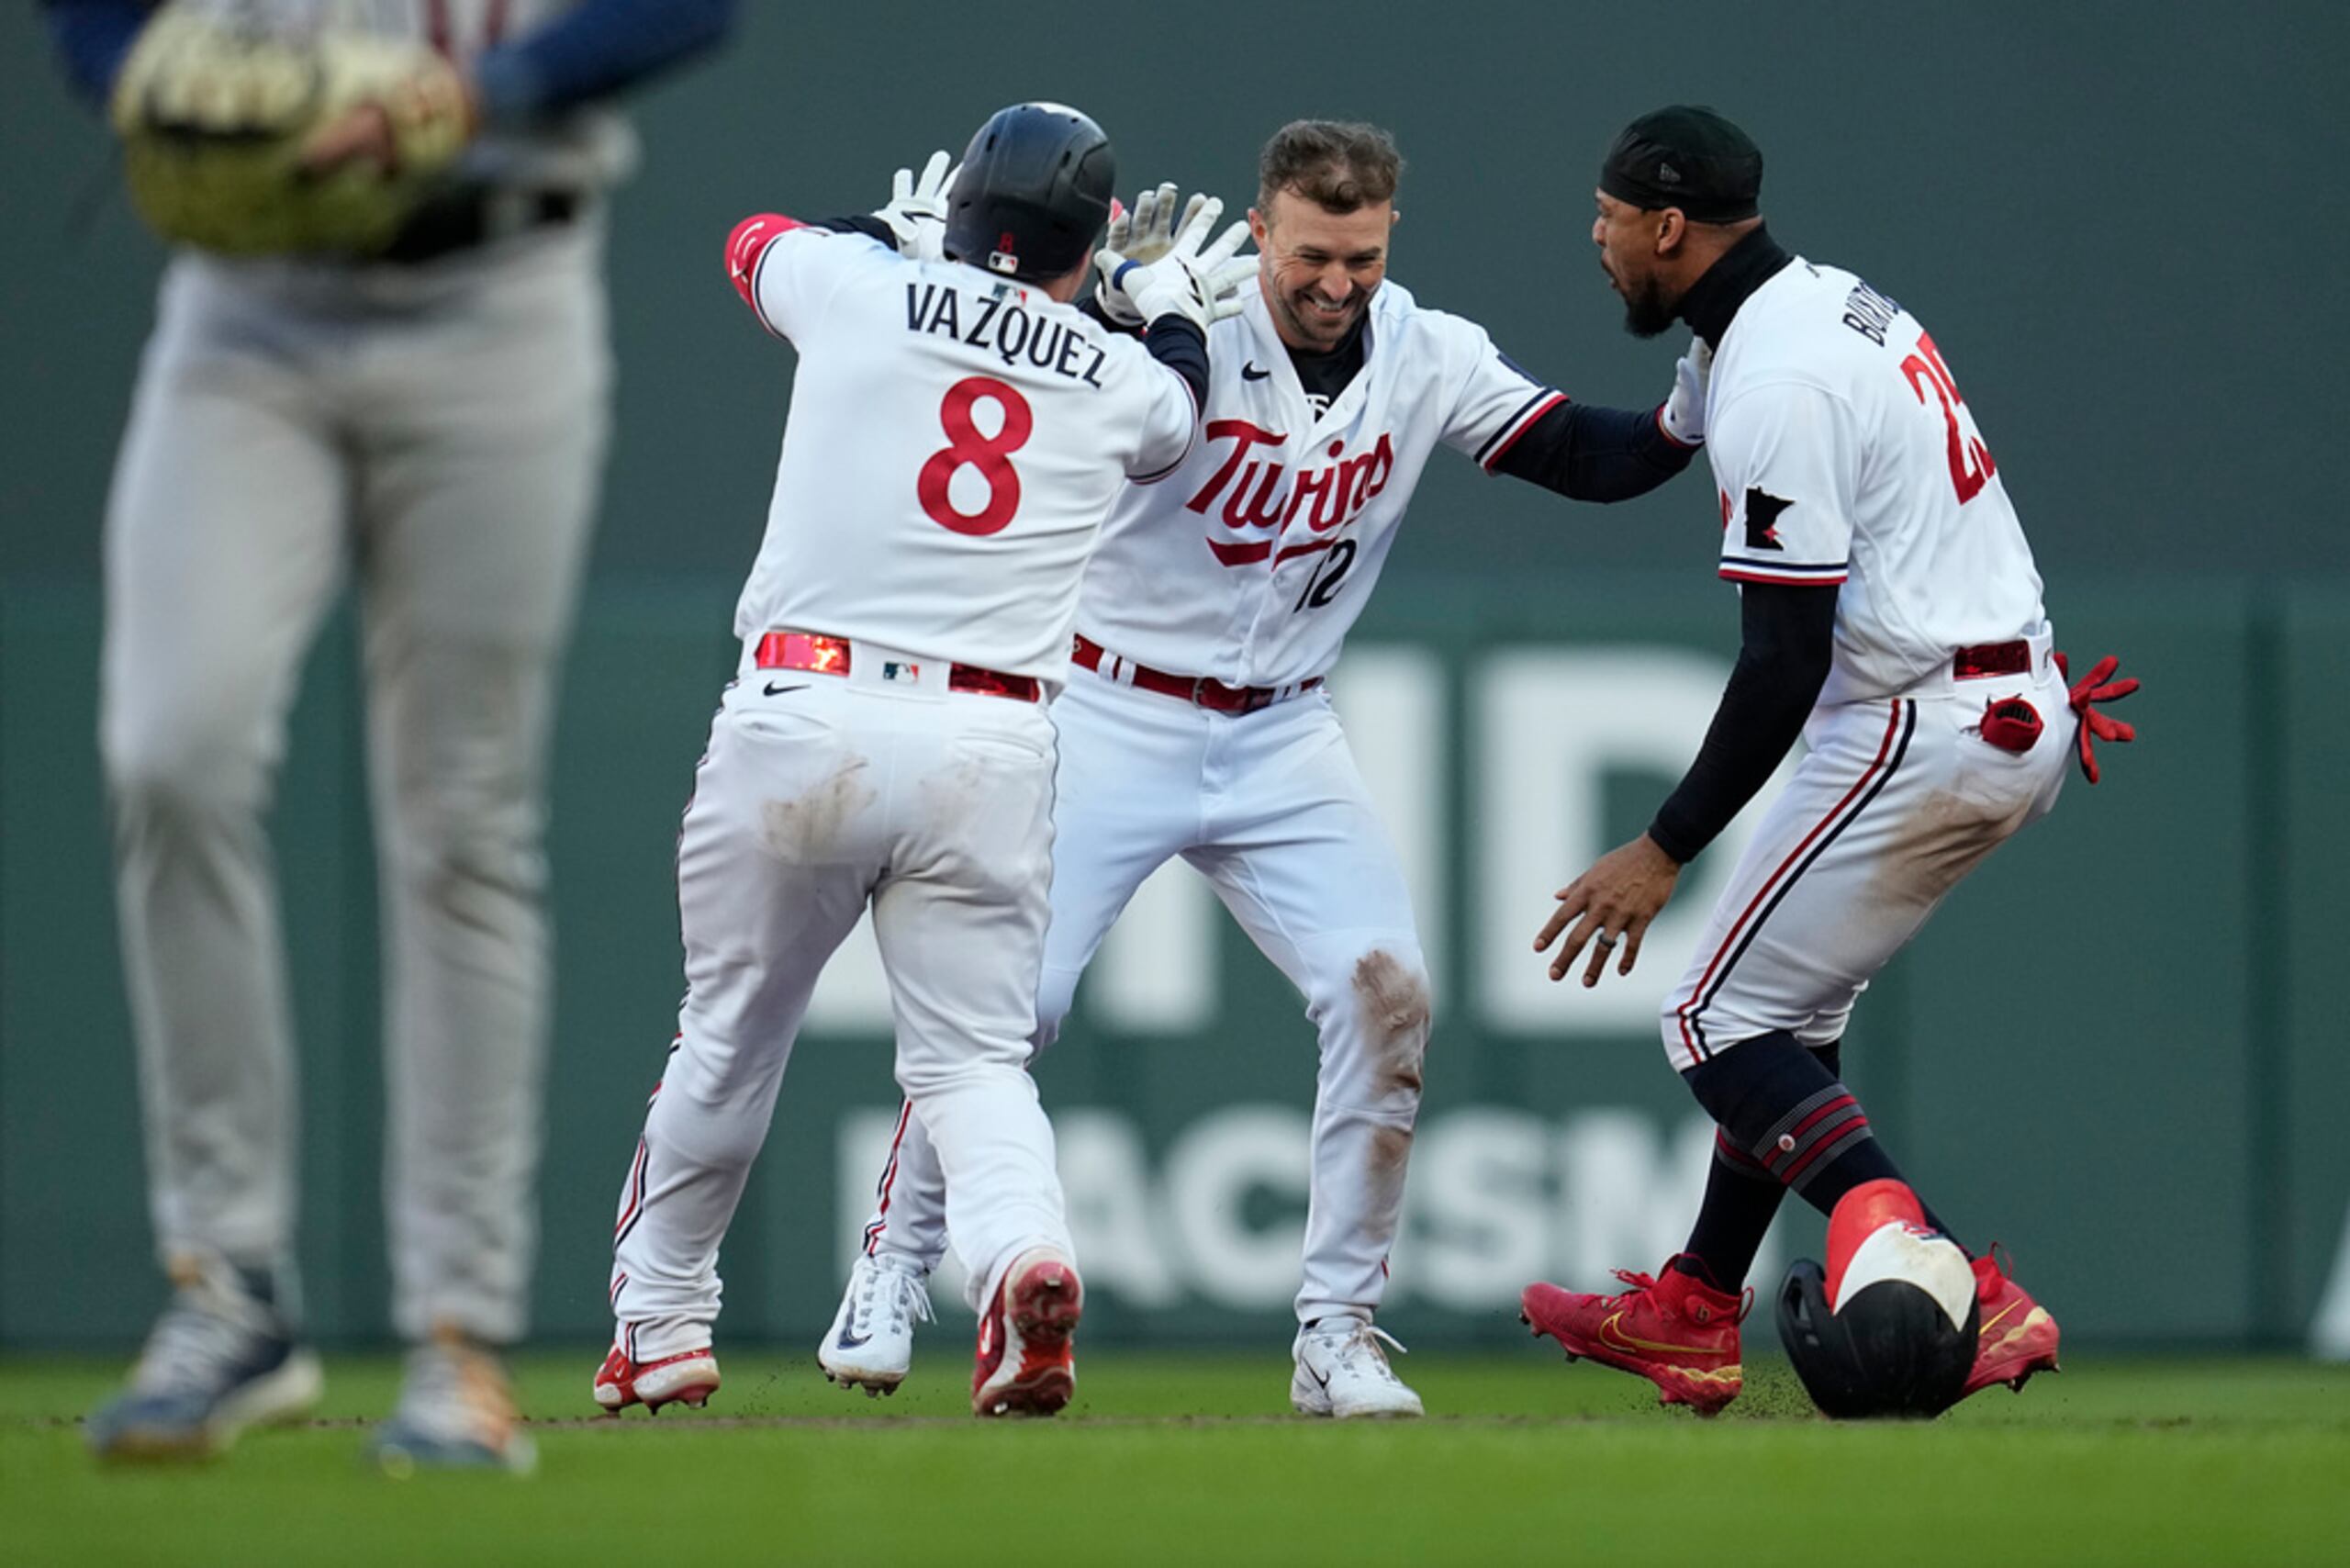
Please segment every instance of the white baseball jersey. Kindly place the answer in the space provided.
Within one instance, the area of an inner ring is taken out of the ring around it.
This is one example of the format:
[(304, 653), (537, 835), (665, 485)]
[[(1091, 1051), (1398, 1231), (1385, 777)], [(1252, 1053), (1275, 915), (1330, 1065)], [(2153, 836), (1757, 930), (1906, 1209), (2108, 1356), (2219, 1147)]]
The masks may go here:
[(800, 356), (767, 533), (735, 614), (741, 636), (785, 627), (839, 635), (1059, 684), (1066, 673), (1083, 564), (1103, 518), (1128, 478), (1160, 479), (1191, 451), (1198, 415), (1189, 386), (1136, 342), (1031, 288), (957, 263), (911, 261), (867, 236), (797, 227), (766, 246), (752, 274), (752, 299), (764, 323), (797, 346)]
[(1707, 452), (1716, 477), (1725, 532), (1719, 575), (1737, 582), (1841, 584), (1834, 665), (1820, 700), (1826, 704), (1896, 694), (1948, 663), (1954, 649), (2027, 636), (2043, 624), (2040, 577), (1988, 449), (1941, 353), (1915, 319), (1851, 273), (1795, 259), (1744, 301), (1717, 350), (1708, 395)]
[[(1427, 969), (1405, 879), (1326, 697), (1321, 690), (1236, 716), (1080, 674), (1051, 711), (1058, 743), (1051, 908), (1037, 1007), (1039, 1047), (1058, 1035), (1082, 970), (1146, 878), (1178, 855), (1205, 874), (1260, 948), (1306, 996), (1321, 1046), (1299, 1320), (1374, 1313), (1386, 1288), (1430, 1023)], [(1272, 688), (1325, 676), (1371, 592), (1419, 476), (1439, 440), (1491, 466), (1515, 438), (1562, 398), (1508, 363), (1474, 323), (1418, 306), (1401, 286), (1385, 283), (1370, 303), (1364, 364), (1326, 411), (1312, 405), (1254, 287), (1241, 314), (1211, 327), (1211, 388), (1201, 445), (1161, 484), (1125, 487), (1087, 567), (1078, 628), (1115, 655), (1165, 672)], [(946, 1252), (949, 1183), (923, 1117), (902, 1119), (864, 1245), (931, 1269)]]
[(1197, 447), (1164, 484), (1123, 492), (1086, 571), (1080, 631), (1120, 656), (1170, 673), (1214, 678), (1232, 685), (1276, 687), (1326, 676), (1375, 583), (1428, 456), (1440, 440), (1490, 467), (1516, 437), (1564, 397), (1535, 381), (1497, 350), (1482, 328), (1455, 315), (1418, 307), (1406, 288), (1388, 281), (1370, 302), (1364, 366), (1326, 412), (1315, 414), (1257, 288), (1248, 288), (1245, 311), (1211, 328), (1210, 414)]

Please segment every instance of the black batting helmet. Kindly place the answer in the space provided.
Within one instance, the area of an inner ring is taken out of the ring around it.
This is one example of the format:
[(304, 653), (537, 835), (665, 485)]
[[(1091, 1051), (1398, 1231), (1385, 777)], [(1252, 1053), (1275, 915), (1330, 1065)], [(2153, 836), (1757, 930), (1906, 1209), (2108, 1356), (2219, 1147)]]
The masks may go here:
[(1801, 1382), (1821, 1412), (1834, 1418), (1934, 1417), (1959, 1399), (1975, 1357), (1980, 1311), (1974, 1272), (1964, 1252), (1946, 1237), (1927, 1227), (1914, 1194), (1897, 1181), (1866, 1182), (1840, 1201), (1830, 1225), (1828, 1269), (1806, 1259), (1791, 1265), (1779, 1290), (1777, 1316), (1781, 1338)]
[(1114, 186), (1114, 159), (1107, 136), (1091, 118), (1062, 104), (1035, 102), (1012, 106), (995, 113), (971, 139), (951, 193), (944, 237), (946, 255), (1021, 280), (1033, 281), (1065, 275), (1087, 260), (1106, 223)]

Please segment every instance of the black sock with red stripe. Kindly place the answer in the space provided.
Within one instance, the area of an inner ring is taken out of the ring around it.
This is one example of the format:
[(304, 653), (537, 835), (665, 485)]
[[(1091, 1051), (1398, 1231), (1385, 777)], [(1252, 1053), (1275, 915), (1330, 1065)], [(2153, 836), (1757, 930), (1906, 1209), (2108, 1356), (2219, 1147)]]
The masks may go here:
[[(1729, 1292), (1740, 1288), (1751, 1269), (1787, 1189), (1764, 1165), (1730, 1141), (1728, 1134), (1718, 1126), (1712, 1163), (1700, 1209), (1677, 1267)], [(1841, 1072), (1841, 1039), (1809, 1051), (1832, 1079)]]
[(1751, 1182), (1771, 1179), (1826, 1213), (1852, 1187), (1877, 1179), (1901, 1180), (1900, 1173), (1873, 1136), (1862, 1107), (1820, 1053), (1807, 1048), (1789, 1033), (1776, 1032), (1740, 1042), (1684, 1074), (1693, 1092), (1719, 1126), (1717, 1171), (1729, 1166)]

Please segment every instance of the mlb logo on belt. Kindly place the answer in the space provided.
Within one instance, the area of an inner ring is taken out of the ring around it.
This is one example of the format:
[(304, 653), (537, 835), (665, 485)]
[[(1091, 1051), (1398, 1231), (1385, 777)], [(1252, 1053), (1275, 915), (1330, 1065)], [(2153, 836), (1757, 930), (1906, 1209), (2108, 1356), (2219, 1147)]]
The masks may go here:
[(918, 681), (920, 678), (920, 666), (917, 663), (896, 661), (886, 661), (883, 666), (883, 679), (888, 682)]

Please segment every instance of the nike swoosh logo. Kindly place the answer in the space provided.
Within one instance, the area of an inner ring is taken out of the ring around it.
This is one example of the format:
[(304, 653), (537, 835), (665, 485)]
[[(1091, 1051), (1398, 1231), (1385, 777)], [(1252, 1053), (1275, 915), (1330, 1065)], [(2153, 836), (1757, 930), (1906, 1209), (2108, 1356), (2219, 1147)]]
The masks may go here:
[(1672, 1344), (1641, 1340), (1623, 1334), (1618, 1326), (1622, 1313), (1612, 1315), (1603, 1322), (1597, 1338), (1611, 1349), (1684, 1354), (1707, 1355), (1720, 1354), (1720, 1350), (1714, 1347)]
[(764, 687), (765, 695), (770, 697), (806, 689), (808, 683), (801, 683), (791, 685), (779, 685), (770, 682)]
[(1270, 375), (1270, 370), (1258, 367), (1251, 362), (1244, 364), (1241, 374), (1244, 380), (1248, 381), (1262, 380)]
[(835, 1340), (839, 1349), (853, 1350), (861, 1347), (869, 1342), (870, 1336), (856, 1337), (845, 1328)]
[(1328, 1378), (1315, 1371), (1311, 1365), (1307, 1365), (1304, 1369), (1322, 1389), (1326, 1392), (1329, 1382)]

